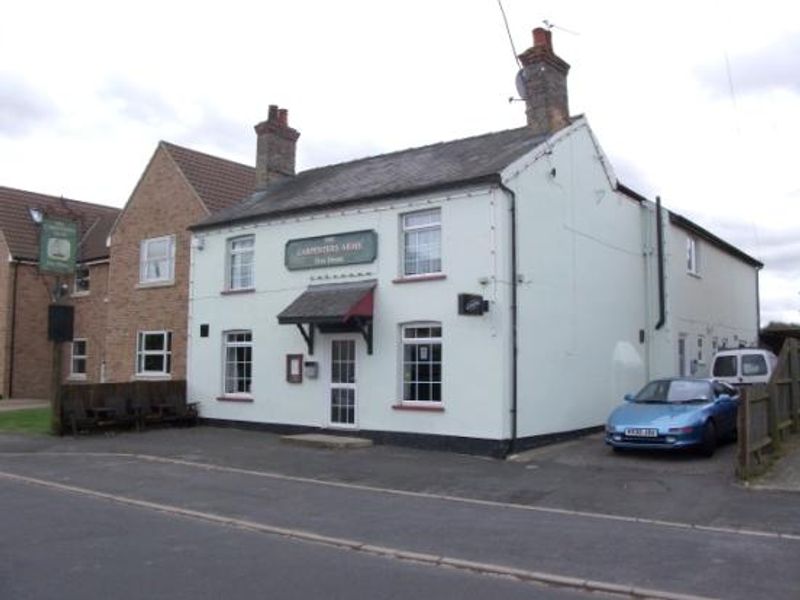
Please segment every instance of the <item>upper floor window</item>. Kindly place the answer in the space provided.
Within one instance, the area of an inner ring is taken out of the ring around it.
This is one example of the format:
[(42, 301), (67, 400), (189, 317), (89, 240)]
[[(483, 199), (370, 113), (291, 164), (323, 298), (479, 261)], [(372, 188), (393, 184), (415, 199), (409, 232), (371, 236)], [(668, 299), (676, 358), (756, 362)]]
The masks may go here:
[(402, 326), (402, 343), (403, 401), (412, 402), (442, 402), (442, 329), (440, 323), (426, 323)]
[(175, 244), (175, 235), (161, 237), (142, 240), (140, 247), (140, 283), (168, 282), (174, 280)]
[(227, 251), (227, 275), (226, 288), (229, 290), (235, 290), (250, 289), (254, 287), (254, 235), (247, 235), (228, 240)]
[(77, 265), (74, 278), (73, 294), (87, 294), (90, 290), (90, 270), (88, 266), (84, 265)]
[(440, 209), (421, 211), (402, 215), (402, 228), (403, 246), (402, 251), (403, 275), (408, 276), (441, 273), (441, 224)]
[(693, 237), (687, 237), (687, 272), (691, 274), (697, 275), (699, 274), (698, 255), (698, 247), (697, 240)]
[(172, 333), (168, 331), (138, 331), (136, 370), (136, 375), (169, 375), (171, 371), (171, 353)]

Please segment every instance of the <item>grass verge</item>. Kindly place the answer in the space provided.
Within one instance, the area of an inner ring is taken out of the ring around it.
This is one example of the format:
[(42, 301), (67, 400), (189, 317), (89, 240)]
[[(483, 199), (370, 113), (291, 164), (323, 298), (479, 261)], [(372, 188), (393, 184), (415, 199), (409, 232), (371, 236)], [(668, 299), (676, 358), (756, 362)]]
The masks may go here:
[(0, 432), (8, 432), (34, 434), (49, 434), (51, 430), (51, 412), (49, 407), (45, 408), (26, 409), (4, 412), (0, 412)]

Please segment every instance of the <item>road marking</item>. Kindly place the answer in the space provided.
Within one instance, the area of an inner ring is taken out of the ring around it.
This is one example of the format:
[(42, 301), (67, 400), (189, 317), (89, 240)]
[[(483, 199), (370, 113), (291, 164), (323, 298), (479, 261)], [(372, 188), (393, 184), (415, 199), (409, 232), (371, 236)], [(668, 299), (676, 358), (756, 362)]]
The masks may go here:
[(622, 595), (639, 600), (715, 600), (711, 598), (617, 584), (510, 567), (496, 564), (465, 560), (447, 556), (412, 552), (396, 548), (377, 546), (350, 539), (317, 534), (309, 531), (274, 526), (254, 521), (246, 520), (127, 497), (41, 479), (0, 471), (0, 478), (64, 492), (71, 493), (176, 516), (192, 518), (219, 525), (287, 538), (304, 542), (438, 567), (448, 567), (480, 574), (508, 577), (524, 582), (530, 582), (591, 592), (598, 592)]
[(754, 537), (800, 541), (800, 534), (776, 532), (732, 527), (714, 526), (612, 514), (506, 502), (463, 497), (425, 492), (420, 492), (342, 482), (331, 481), (264, 471), (260, 471), (136, 453), (88, 452), (42, 452), (33, 454), (29, 453), (0, 453), (0, 457), (65, 456), (88, 456), (118, 458), (128, 458), (146, 461), (184, 466), (206, 470), (238, 474), (263, 478), (391, 495), (428, 499), (487, 507), (501, 508), (567, 516), (571, 516), (672, 528)]

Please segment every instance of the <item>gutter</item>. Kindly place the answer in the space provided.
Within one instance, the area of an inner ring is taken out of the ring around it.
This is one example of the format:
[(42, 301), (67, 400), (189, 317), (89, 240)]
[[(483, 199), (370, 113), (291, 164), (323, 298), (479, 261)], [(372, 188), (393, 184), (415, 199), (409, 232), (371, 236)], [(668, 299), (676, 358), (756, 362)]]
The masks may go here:
[(664, 269), (664, 258), (663, 221), (660, 195), (656, 197), (656, 224), (657, 230), (656, 234), (657, 244), (658, 272), (658, 286), (659, 308), (659, 319), (655, 326), (655, 330), (659, 330), (664, 326), (666, 318), (665, 309), (665, 292)]
[(511, 316), (512, 348), (512, 378), (511, 401), (511, 433), (507, 449), (506, 456), (513, 454), (516, 449), (518, 434), (518, 323), (517, 284), (517, 251), (516, 194), (499, 179), (498, 186), (509, 196), (510, 202), (511, 233), (510, 238), (511, 264), (511, 304), (510, 308)]

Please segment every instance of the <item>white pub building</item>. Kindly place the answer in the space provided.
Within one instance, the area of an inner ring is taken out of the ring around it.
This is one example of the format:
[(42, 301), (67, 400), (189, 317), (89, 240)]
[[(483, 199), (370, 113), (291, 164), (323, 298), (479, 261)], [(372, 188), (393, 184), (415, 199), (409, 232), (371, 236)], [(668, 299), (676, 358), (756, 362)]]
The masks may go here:
[(626, 392), (634, 391), (652, 377), (704, 373), (714, 348), (757, 341), (759, 262), (691, 222), (619, 184), (585, 117), (569, 117), (566, 88), (567, 64), (553, 53), (549, 30), (536, 29), (533, 46), (520, 56), (523, 66), (518, 79), (527, 101), (527, 126), (294, 173), (296, 131), (288, 125), (287, 111), (271, 106), (268, 120), (258, 125), (257, 191), (238, 205), (193, 226), (189, 320), (188, 387), (190, 400), (199, 402), (202, 418), (226, 424), (287, 432), (342, 431), (384, 442), (420, 445), (500, 456), (544, 441), (598, 427)]

